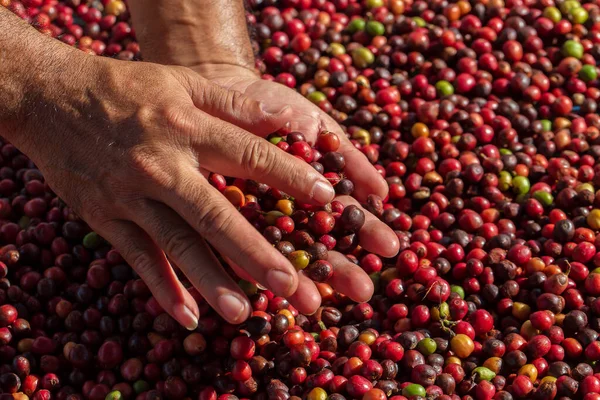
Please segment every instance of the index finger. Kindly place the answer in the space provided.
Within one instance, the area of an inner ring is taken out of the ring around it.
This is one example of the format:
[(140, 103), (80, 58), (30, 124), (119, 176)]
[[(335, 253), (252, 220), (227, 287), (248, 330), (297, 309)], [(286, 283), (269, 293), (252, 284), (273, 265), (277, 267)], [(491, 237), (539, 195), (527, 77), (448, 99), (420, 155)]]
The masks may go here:
[[(279, 189), (307, 203), (313, 203), (326, 204), (333, 200), (335, 192), (328, 180), (307, 163), (273, 145), (267, 141), (231, 124), (207, 115), (203, 119), (209, 123), (207, 128), (211, 134), (199, 133), (192, 141), (192, 145), (197, 151), (200, 164), (208, 170), (230, 176), (254, 180)], [(307, 151), (312, 152), (311, 148), (306, 144)]]

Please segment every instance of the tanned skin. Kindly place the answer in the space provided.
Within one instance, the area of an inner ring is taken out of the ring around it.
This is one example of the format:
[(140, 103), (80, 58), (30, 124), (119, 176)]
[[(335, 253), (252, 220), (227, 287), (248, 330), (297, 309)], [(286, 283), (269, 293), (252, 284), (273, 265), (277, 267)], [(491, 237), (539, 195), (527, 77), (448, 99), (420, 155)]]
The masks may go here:
[[(299, 94), (283, 85), (263, 80), (257, 75), (242, 0), (129, 0), (132, 17), (145, 62), (128, 62), (88, 55), (40, 33), (0, 6), (0, 134), (35, 162), (54, 191), (98, 233), (113, 244), (146, 283), (162, 307), (186, 328), (196, 329), (199, 313), (197, 304), (174, 272), (178, 268), (218, 313), (231, 323), (241, 323), (252, 311), (247, 297), (221, 266), (212, 249), (220, 253), (241, 277), (259, 282), (277, 294), (286, 297), (303, 313), (313, 313), (322, 302), (314, 283), (293, 268), (287, 259), (273, 248), (206, 179), (210, 172), (260, 181), (280, 189), (305, 202), (323, 205), (333, 200), (335, 193), (329, 182), (307, 164), (269, 144), (263, 137), (285, 126), (302, 131), (311, 143), (322, 129), (338, 133), (342, 143), (340, 150), (347, 160), (348, 174), (356, 186), (355, 197), (337, 197), (345, 204), (357, 204), (372, 192), (386, 197), (388, 185), (332, 119)], [(335, 269), (332, 285), (356, 301), (367, 301), (373, 293), (372, 282), (365, 272), (338, 253), (330, 252), (329, 260)], [(393, 257), (398, 251), (398, 239), (392, 230), (365, 211), (368, 220), (359, 234), (362, 247), (385, 257)]]

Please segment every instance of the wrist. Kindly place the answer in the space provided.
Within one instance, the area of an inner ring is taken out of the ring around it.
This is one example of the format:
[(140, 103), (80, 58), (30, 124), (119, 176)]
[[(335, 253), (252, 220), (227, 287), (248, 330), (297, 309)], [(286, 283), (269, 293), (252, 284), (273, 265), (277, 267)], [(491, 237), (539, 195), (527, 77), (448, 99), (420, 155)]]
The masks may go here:
[(202, 76), (210, 80), (215, 80), (235, 77), (241, 79), (255, 78), (259, 79), (260, 75), (254, 67), (224, 63), (198, 63), (189, 67)]
[(212, 0), (129, 0), (133, 23), (145, 60), (162, 64), (191, 67), (203, 64), (229, 64), (254, 69), (254, 58), (246, 21), (244, 4), (242, 0), (231, 0), (227, 2), (219, 2)]

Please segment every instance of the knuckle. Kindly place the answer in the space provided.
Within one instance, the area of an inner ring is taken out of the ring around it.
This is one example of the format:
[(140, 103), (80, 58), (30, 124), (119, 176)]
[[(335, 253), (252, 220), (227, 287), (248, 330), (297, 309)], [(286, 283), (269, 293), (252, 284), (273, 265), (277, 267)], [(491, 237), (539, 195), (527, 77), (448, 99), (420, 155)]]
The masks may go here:
[(135, 125), (131, 128), (141, 128), (141, 130), (146, 131), (150, 129), (157, 123), (156, 112), (156, 107), (152, 105), (142, 104), (137, 109), (134, 115), (134, 119)]
[(238, 91), (229, 91), (228, 98), (229, 96), (229, 101), (231, 110), (235, 113), (239, 113), (241, 111), (246, 110), (251, 108), (255, 102), (251, 99), (245, 95)]
[(199, 215), (197, 219), (197, 223), (198, 229), (203, 236), (210, 239), (217, 240), (222, 237), (226, 237), (231, 231), (233, 219), (219, 206), (208, 206), (206, 210)]
[(154, 105), (144, 104), (140, 104), (137, 109), (135, 116), (138, 121), (143, 121), (141, 122), (150, 121), (154, 119), (156, 107)]
[(232, 254), (230, 254), (231, 258), (242, 260), (242, 259), (247, 261), (248, 265), (259, 265), (268, 268), (268, 266), (266, 266), (262, 263), (260, 261), (264, 251), (261, 246), (257, 246), (251, 243), (246, 243), (244, 244), (240, 244), (240, 248), (232, 249)]
[(194, 270), (189, 274), (193, 276), (193, 280), (198, 288), (209, 288), (214, 287), (214, 281), (212, 272), (207, 268), (194, 268)]
[(263, 174), (268, 175), (272, 173), (275, 165), (274, 159), (276, 158), (276, 154), (274, 152), (274, 146), (269, 146), (264, 142), (253, 137), (250, 137), (246, 142), (243, 149), (241, 163), (248, 174), (257, 172)]
[(120, 214), (128, 215), (136, 213), (136, 211), (148, 209), (148, 200), (139, 193), (133, 191), (129, 188), (122, 186), (115, 185), (116, 187), (115, 192), (115, 199), (113, 203), (116, 209), (120, 210)]
[(148, 276), (152, 269), (153, 263), (151, 257), (147, 253), (142, 251), (138, 252), (134, 252), (133, 249), (128, 249), (126, 248), (124, 252), (123, 256), (131, 259), (131, 263), (134, 268), (139, 275)]
[[(100, 230), (106, 227), (112, 223), (114, 216), (114, 211), (102, 204), (110, 204), (111, 201), (106, 198), (92, 198), (87, 196), (84, 198), (80, 199), (74, 209), (76, 213), (92, 227), (97, 230)], [(107, 200), (107, 203), (103, 202)]]
[(160, 151), (147, 146), (136, 146), (130, 150), (127, 159), (131, 174), (127, 174), (127, 182), (123, 182), (123, 188), (116, 182), (113, 191), (125, 194), (130, 194), (132, 188), (131, 182), (131, 178), (139, 180), (151, 181), (161, 187), (170, 188), (173, 183), (173, 178), (164, 167), (164, 163), (160, 161), (162, 156)]
[(216, 109), (227, 110), (230, 105), (229, 91), (225, 90), (216, 84), (212, 83), (205, 86), (203, 94), (205, 99), (204, 103), (211, 108)]
[[(155, 288), (161, 285), (162, 280), (159, 274), (154, 273), (154, 263), (152, 257), (148, 253), (141, 251), (134, 254), (129, 254), (129, 258), (131, 258), (131, 264), (136, 272), (139, 276), (144, 277), (144, 281), (145, 281), (149, 288)], [(124, 256), (127, 260), (127, 254), (124, 254)]]
[(179, 198), (184, 199), (185, 203), (191, 205), (189, 220), (190, 225), (194, 228), (195, 232), (208, 239), (213, 240), (218, 240), (224, 236), (226, 236), (232, 227), (232, 216), (228, 213), (227, 206), (221, 200), (220, 196), (213, 194), (205, 185), (196, 183), (184, 184), (175, 189)]
[(193, 285), (195, 287), (200, 291), (203, 289), (212, 288), (214, 287), (214, 274), (210, 267), (203, 265), (199, 265), (198, 263), (194, 263), (189, 267), (185, 270), (186, 275)]
[(193, 128), (193, 124), (187, 114), (184, 112), (182, 107), (177, 106), (167, 106), (162, 108), (160, 112), (160, 116), (164, 123), (168, 132), (178, 134), (186, 132), (190, 132)]
[(306, 181), (310, 179), (310, 175), (305, 174), (303, 168), (298, 168), (290, 164), (286, 163), (280, 168), (282, 172), (280, 176), (284, 184), (290, 187), (296, 186), (300, 187), (298, 184)]
[(85, 219), (92, 222), (89, 223), (95, 223), (91, 221), (97, 221), (97, 223), (102, 223), (108, 220), (108, 214), (105, 207), (100, 205), (96, 203), (90, 203), (84, 208), (84, 212), (86, 217)]
[(129, 157), (127, 157), (128, 162), (128, 166), (137, 174), (141, 175), (145, 177), (151, 177), (153, 173), (156, 168), (154, 158), (151, 151), (141, 146), (137, 146), (129, 151)]
[(165, 245), (164, 251), (181, 264), (188, 264), (188, 262), (193, 260), (192, 254), (193, 255), (199, 239), (196, 234), (186, 229), (178, 229), (178, 230), (167, 233), (164, 240)]

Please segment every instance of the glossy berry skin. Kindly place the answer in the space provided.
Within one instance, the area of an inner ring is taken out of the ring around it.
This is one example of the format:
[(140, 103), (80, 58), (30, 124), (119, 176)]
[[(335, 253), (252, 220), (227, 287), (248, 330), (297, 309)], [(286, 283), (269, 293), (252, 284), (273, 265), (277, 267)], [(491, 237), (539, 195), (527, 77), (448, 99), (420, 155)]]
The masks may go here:
[(325, 211), (317, 211), (309, 221), (309, 226), (312, 231), (319, 236), (327, 234), (332, 231), (335, 225), (335, 220), (333, 216)]
[(340, 139), (335, 133), (331, 132), (326, 132), (320, 134), (317, 139), (316, 145), (319, 150), (325, 153), (337, 151), (340, 145)]
[[(269, 280), (254, 271), (242, 271), (219, 257), (224, 270), (249, 300), (251, 318), (236, 325), (227, 323), (194, 287), (194, 276), (186, 276), (186, 260), (167, 254), (175, 272), (199, 313), (198, 325), (191, 333), (180, 327), (155, 289), (131, 268), (131, 252), (121, 254), (76, 213), (77, 200), (59, 198), (52, 190), (53, 180), (5, 137), (0, 139), (0, 377), (1, 400), (178, 400), (300, 400), (422, 400), (598, 399), (600, 348), (600, 122), (600, 28), (597, 1), (497, 1), (308, 0), (256, 1), (244, 16), (255, 34), (248, 41), (256, 52), (256, 77), (231, 65), (218, 65), (219, 78), (229, 79), (267, 109), (290, 106), (295, 118), (288, 122), (266, 116), (251, 127), (273, 147), (310, 166), (332, 184), (339, 198), (326, 205), (306, 204), (279, 189), (254, 180), (206, 172), (207, 180), (266, 240), (252, 251), (278, 250), (301, 277), (300, 289), (287, 299), (262, 286)], [(0, 5), (33, 25), (36, 30), (85, 52), (131, 62), (141, 58), (139, 42), (146, 31), (135, 32), (127, 4), (120, 0), (0, 0)], [(101, 92), (111, 79), (98, 79), (93, 93)], [(263, 131), (262, 124), (273, 125), (274, 132)]]
[(531, 381), (528, 377), (524, 375), (519, 375), (521, 376), (517, 376), (513, 382), (512, 388), (512, 392), (515, 396), (519, 398), (527, 396), (533, 389), (533, 385)]
[(247, 362), (238, 359), (232, 369), (232, 376), (234, 380), (239, 381), (246, 381), (251, 378), (252, 374), (252, 370)]
[(330, 279), (333, 275), (334, 271), (333, 265), (327, 261), (323, 260), (318, 260), (308, 266), (306, 272), (309, 278), (316, 282), (325, 282)]
[(251, 338), (240, 336), (233, 339), (231, 343), (230, 350), (231, 355), (234, 359), (247, 361), (254, 355), (255, 349), (255, 345)]
[(452, 351), (460, 358), (465, 358), (469, 356), (473, 352), (474, 348), (474, 344), (472, 339), (468, 336), (464, 334), (458, 334), (452, 338), (450, 343)]
[(7, 304), (0, 306), (0, 327), (5, 327), (10, 325), (15, 322), (18, 316), (18, 312), (14, 306)]
[(484, 380), (483, 379), (475, 388), (475, 393), (477, 397), (477, 399), (489, 400), (493, 399), (496, 392), (496, 389), (494, 385), (488, 381)]
[(481, 309), (476, 311), (471, 315), (470, 320), (476, 334), (479, 335), (488, 332), (493, 328), (494, 324), (493, 318), (489, 312)]
[(531, 323), (534, 328), (542, 331), (547, 329), (551, 327), (554, 323), (555, 319), (553, 313), (546, 311), (538, 311), (530, 314), (530, 319)]
[(358, 375), (353, 375), (355, 376), (350, 377), (347, 384), (346, 389), (349, 395), (353, 397), (361, 397), (373, 388), (371, 383), (367, 379), (363, 377)]
[(409, 250), (405, 250), (399, 254), (397, 262), (396, 267), (400, 272), (404, 276), (408, 276), (412, 274), (417, 270), (418, 266), (418, 259), (417, 255), (413, 252)]

